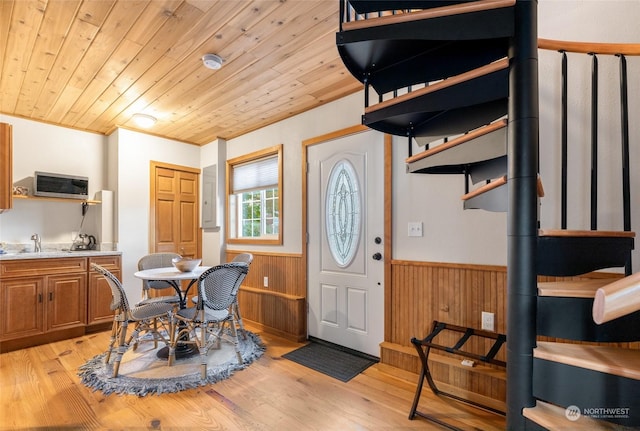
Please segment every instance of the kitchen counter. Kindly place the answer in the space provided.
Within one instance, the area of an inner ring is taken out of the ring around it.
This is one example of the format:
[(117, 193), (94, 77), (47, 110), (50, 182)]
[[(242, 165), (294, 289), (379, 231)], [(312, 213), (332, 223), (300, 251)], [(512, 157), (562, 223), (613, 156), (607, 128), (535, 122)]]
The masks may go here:
[(4, 254), (0, 254), (0, 261), (35, 259), (57, 258), (80, 257), (113, 256), (111, 255), (122, 255), (122, 251), (106, 251), (84, 250), (82, 251), (54, 251), (32, 252), (8, 252)]

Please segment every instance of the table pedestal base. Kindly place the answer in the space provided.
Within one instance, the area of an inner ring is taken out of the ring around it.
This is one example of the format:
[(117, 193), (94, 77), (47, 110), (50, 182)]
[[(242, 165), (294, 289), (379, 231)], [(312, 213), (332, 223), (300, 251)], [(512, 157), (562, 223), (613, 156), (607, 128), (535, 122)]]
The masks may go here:
[[(199, 353), (199, 349), (195, 345), (191, 344), (180, 344), (176, 347), (175, 356), (176, 360), (187, 358), (191, 357)], [(155, 355), (160, 359), (168, 359), (169, 353), (169, 348), (170, 347), (166, 346), (159, 350)]]

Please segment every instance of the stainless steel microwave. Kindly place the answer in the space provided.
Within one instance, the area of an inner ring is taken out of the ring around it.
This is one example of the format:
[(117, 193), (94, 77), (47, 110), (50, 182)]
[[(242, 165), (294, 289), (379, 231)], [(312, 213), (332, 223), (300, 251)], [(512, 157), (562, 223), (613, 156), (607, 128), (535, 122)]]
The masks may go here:
[(37, 196), (67, 198), (82, 199), (88, 199), (88, 178), (86, 177), (61, 174), (42, 172), (36, 171), (34, 174), (34, 190), (33, 194)]

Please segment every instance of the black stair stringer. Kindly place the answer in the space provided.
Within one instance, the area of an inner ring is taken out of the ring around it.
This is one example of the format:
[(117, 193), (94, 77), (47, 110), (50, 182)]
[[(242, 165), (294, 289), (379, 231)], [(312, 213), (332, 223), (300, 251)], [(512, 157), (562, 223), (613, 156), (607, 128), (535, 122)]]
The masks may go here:
[(345, 44), (341, 42), (341, 33), (337, 33), (337, 47), (345, 65), (354, 77), (363, 83), (367, 82), (380, 95), (410, 86), (436, 81), (475, 69), (505, 57), (508, 49), (508, 40), (504, 39), (494, 40), (454, 41), (405, 40), (362, 41)]
[(392, 101), (384, 102), (366, 109), (362, 119), (364, 125), (382, 132), (400, 136), (450, 136), (463, 133), (489, 123), (506, 115), (508, 108), (508, 67), (503, 67), (501, 62), (489, 67), (488, 72), (480, 75), (470, 75), (466, 80), (458, 81), (464, 77), (456, 78), (455, 85), (448, 85), (446, 80), (437, 86), (429, 87), (406, 94)]
[(584, 237), (538, 236), (537, 243), (537, 275), (562, 276), (575, 276), (601, 269), (625, 267), (631, 256), (631, 252), (634, 248), (634, 237), (598, 237), (592, 236)]
[(624, 411), (618, 410), (618, 417), (607, 417), (606, 421), (626, 426), (640, 426), (640, 399), (638, 395), (640, 388), (640, 381), (579, 367), (537, 358), (533, 360), (533, 393), (536, 398), (564, 407), (576, 406), (583, 412), (599, 411), (604, 416), (604, 411), (590, 409), (626, 409)]
[(578, 341), (597, 342), (614, 342), (619, 343), (640, 341), (640, 312), (635, 312), (614, 320), (599, 325), (594, 322), (592, 316), (593, 298), (579, 298), (544, 296), (537, 296), (537, 335)]
[(411, 20), (383, 25), (375, 25), (376, 18), (366, 20), (372, 25), (349, 29), (349, 23), (343, 23), (343, 31), (339, 33), (338, 44), (346, 44), (366, 40), (407, 40), (418, 39), (438, 41), (467, 40), (510, 38), (514, 33), (513, 7), (500, 8), (415, 20)]

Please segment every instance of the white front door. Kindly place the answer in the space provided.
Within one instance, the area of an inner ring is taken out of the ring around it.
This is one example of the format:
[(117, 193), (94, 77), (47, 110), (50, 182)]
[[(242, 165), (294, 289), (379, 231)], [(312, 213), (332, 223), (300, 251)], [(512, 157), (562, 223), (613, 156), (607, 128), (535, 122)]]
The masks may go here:
[(324, 340), (378, 357), (384, 334), (384, 264), (382, 259), (384, 224), (384, 134), (368, 130), (359, 133), (337, 138), (308, 147), (307, 159), (309, 163), (307, 183), (308, 217), (308, 298), (309, 302), (308, 331), (310, 336)]

